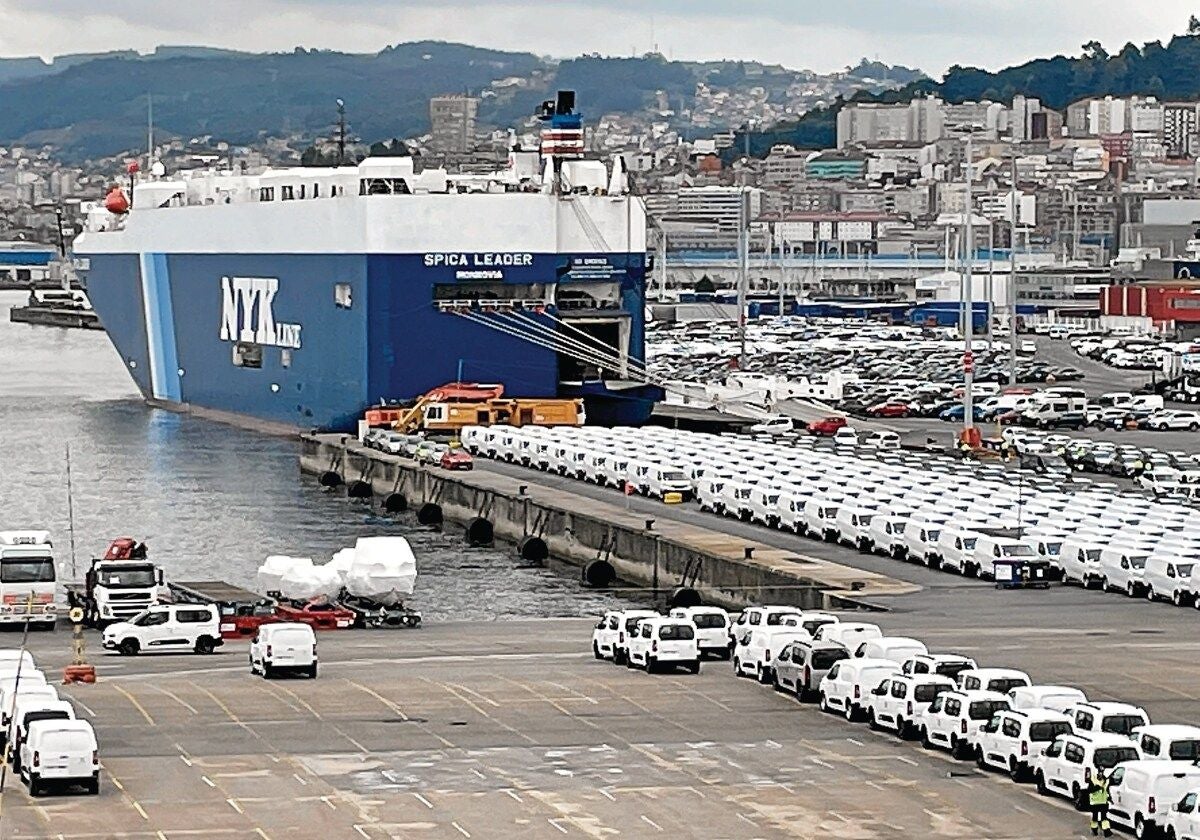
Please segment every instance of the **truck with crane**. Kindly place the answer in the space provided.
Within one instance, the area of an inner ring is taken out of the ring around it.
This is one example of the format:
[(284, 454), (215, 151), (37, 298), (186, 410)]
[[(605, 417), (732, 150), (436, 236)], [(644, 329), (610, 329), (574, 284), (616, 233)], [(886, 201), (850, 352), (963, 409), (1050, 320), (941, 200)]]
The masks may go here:
[(65, 587), (69, 606), (83, 610), (85, 624), (92, 627), (102, 627), (118, 621), (126, 621), (153, 605), (169, 598), (162, 569), (149, 560), (146, 544), (125, 536), (113, 540), (101, 557), (93, 559), (82, 584), (70, 584)]

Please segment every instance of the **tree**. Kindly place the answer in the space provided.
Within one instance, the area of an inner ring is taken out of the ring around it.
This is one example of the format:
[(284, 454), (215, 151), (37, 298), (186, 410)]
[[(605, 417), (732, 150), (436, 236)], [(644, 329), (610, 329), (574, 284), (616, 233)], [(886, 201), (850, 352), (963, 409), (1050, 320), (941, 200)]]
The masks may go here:
[(1187, 35), (1191, 37), (1200, 37), (1200, 19), (1195, 15), (1190, 15), (1187, 30)]
[(1095, 39), (1086, 43), (1082, 46), (1084, 57), (1088, 59), (1101, 61), (1106, 60), (1109, 56), (1101, 43)]

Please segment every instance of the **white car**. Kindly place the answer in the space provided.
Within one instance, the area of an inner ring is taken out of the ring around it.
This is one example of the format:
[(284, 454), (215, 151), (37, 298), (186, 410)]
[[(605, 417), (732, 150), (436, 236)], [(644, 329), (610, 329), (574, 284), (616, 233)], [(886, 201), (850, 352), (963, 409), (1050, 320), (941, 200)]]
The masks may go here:
[(795, 625), (799, 623), (802, 617), (802, 611), (797, 607), (769, 605), (750, 607), (743, 610), (729, 626), (729, 637), (731, 648), (738, 640), (744, 636), (747, 630), (765, 626)]
[(106, 627), (103, 634), (103, 647), (130, 656), (145, 652), (192, 652), (200, 654), (211, 654), (224, 643), (220, 633), (220, 615), (216, 606), (192, 604), (161, 604), (153, 606), (126, 622), (117, 622)]
[(1033, 763), (1045, 747), (1061, 736), (1073, 732), (1070, 720), (1065, 714), (1046, 709), (1033, 709), (1001, 711), (978, 729), (975, 738), (975, 756), (977, 765), (981, 768), (991, 767), (1006, 771), (1014, 781), (1022, 781), (1031, 774)]
[(954, 758), (963, 759), (974, 755), (976, 738), (979, 728), (990, 721), (998, 712), (1009, 710), (1009, 702), (1006, 696), (997, 692), (983, 691), (965, 691), (954, 689), (940, 694), (925, 710), (916, 723), (922, 743), (926, 748), (939, 747), (949, 750)]
[(98, 746), (91, 724), (86, 721), (52, 719), (36, 721), (29, 726), (23, 745), (20, 759), (21, 775), (33, 797), (41, 796), (49, 786), (83, 785), (92, 796), (99, 793), (100, 768)]
[(1085, 735), (1067, 734), (1060, 736), (1033, 761), (1033, 776), (1040, 794), (1050, 793), (1070, 799), (1080, 811), (1086, 809), (1088, 796), (1087, 790), (1092, 774), (1098, 771), (1107, 772), (1122, 762), (1141, 759), (1140, 749), (1126, 737), (1106, 734)]
[(683, 666), (693, 674), (700, 673), (700, 652), (696, 639), (695, 626), (688, 620), (665, 617), (643, 618), (637, 625), (637, 631), (629, 640), (629, 664), (634, 667), (639, 666), (645, 669), (647, 673), (653, 673), (662, 667), (674, 667)]
[(848, 652), (839, 644), (814, 640), (793, 642), (782, 649), (776, 658), (773, 670), (774, 684), (777, 690), (791, 691), (801, 700), (807, 699), (834, 664), (849, 658)]
[(1099, 565), (1100, 583), (1102, 590), (1123, 592), (1130, 597), (1141, 596), (1143, 588), (1143, 573), (1149, 554), (1148, 550), (1140, 547), (1126, 546), (1112, 546), (1101, 550)]
[(280, 622), (261, 625), (252, 640), (249, 649), (250, 670), (252, 674), (260, 672), (265, 680), (285, 672), (302, 673), (315, 680), (318, 672), (317, 642), (313, 628), (308, 624), (297, 622)]
[(699, 606), (695, 607), (674, 608), (670, 612), (670, 617), (690, 621), (696, 629), (696, 639), (701, 656), (710, 655), (723, 659), (729, 659), (732, 651), (728, 639), (728, 631), (731, 623), (729, 614), (719, 607)]
[(1140, 427), (1159, 431), (1174, 430), (1182, 430), (1195, 431), (1200, 430), (1200, 412), (1185, 410), (1163, 410), (1152, 413), (1144, 420), (1139, 423)]
[(1087, 699), (1083, 692), (1072, 687), (1052, 685), (1027, 685), (1012, 688), (1008, 693), (1013, 709), (1044, 708), (1065, 713), (1069, 707), (1082, 703), (1086, 703)]
[(844, 447), (856, 447), (860, 444), (858, 431), (849, 426), (843, 426), (836, 430), (832, 438), (834, 446), (839, 448)]
[(1140, 707), (1120, 702), (1086, 702), (1069, 707), (1064, 711), (1071, 719), (1075, 733), (1106, 733), (1122, 735), (1132, 738), (1134, 730), (1149, 725), (1150, 721), (1146, 711)]
[(1134, 729), (1132, 736), (1142, 749), (1143, 757), (1147, 759), (1200, 761), (1200, 727), (1180, 724), (1151, 724)]
[(861, 719), (866, 709), (866, 704), (871, 693), (882, 681), (899, 672), (899, 665), (889, 660), (847, 659), (835, 663), (820, 683), (818, 688), (819, 704), (822, 711), (842, 713), (849, 721)]
[(903, 740), (915, 734), (915, 726), (938, 695), (953, 690), (956, 686), (951, 678), (934, 675), (911, 676), (900, 674), (895, 674), (885, 679), (870, 692), (866, 705), (868, 723), (872, 729), (885, 728), (894, 730)]
[(1109, 774), (1109, 814), (1111, 822), (1133, 830), (1135, 837), (1164, 836), (1172, 804), (1179, 802), (1185, 793), (1200, 786), (1200, 767), (1188, 761), (1159, 761), (1133, 760), (1117, 765)]

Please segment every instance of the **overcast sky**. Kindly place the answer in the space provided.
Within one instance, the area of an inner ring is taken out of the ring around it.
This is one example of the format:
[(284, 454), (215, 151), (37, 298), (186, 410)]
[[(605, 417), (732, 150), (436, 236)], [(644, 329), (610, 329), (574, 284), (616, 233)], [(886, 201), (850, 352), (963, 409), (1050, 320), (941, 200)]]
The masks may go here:
[(1130, 41), (1164, 40), (1185, 29), (1189, 14), (1200, 12), (1197, 0), (787, 0), (200, 0), (0, 0), (0, 56), (23, 56), (133, 48), (145, 52), (160, 44), (199, 44), (257, 51), (278, 51), (300, 46), (372, 53), (389, 44), (420, 39), (446, 40), (563, 57), (592, 51), (614, 56), (646, 52), (656, 45), (664, 54), (677, 59), (749, 58), (819, 71), (835, 70), (864, 56), (916, 67), (937, 76), (953, 63), (994, 68), (1040, 56), (1078, 53), (1081, 43), (1097, 38), (1112, 52)]

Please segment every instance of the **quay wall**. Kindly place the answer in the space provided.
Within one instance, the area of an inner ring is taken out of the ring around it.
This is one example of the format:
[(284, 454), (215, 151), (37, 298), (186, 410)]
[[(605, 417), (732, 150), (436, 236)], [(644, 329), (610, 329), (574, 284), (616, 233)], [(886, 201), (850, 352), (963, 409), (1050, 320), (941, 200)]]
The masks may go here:
[(790, 604), (807, 608), (870, 608), (871, 596), (903, 594), (917, 587), (880, 575), (783, 550), (670, 518), (667, 510), (647, 528), (647, 515), (539, 482), (540, 473), (531, 470), (527, 480), (489, 469), (487, 460), (478, 459), (474, 470), (451, 472), (364, 447), (352, 436), (332, 434), (303, 434), (300, 468), (313, 475), (337, 474), (344, 489), (362, 481), (377, 502), (399, 493), (411, 511), (428, 504), (437, 505), (447, 528), (466, 525), (479, 518), (491, 523), (496, 538), (515, 543), (532, 536), (543, 540), (553, 558), (584, 568), (600, 559), (609, 562), (620, 579), (670, 594), (684, 579), (707, 602), (734, 608), (756, 603)]

